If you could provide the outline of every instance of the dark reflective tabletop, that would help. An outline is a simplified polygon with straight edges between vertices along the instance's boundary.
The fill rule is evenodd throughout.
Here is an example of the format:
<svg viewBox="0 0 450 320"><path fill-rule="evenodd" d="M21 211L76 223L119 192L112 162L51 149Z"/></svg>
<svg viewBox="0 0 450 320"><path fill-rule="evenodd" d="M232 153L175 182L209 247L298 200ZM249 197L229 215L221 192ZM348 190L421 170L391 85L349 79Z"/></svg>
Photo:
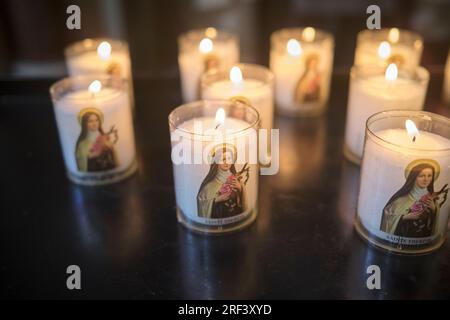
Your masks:
<svg viewBox="0 0 450 320"><path fill-rule="evenodd" d="M2 148L0 165L3 170L1 188L1 266L2 296L12 298L65 298L232 299L349 299L387 299L450 298L450 240L434 254L413 257L390 255L372 248L362 241L353 229L359 179L359 168L346 161L342 154L348 86L348 74L334 73L329 109L323 117L309 119L275 118L275 127L280 128L280 172L274 176L263 176L260 182L259 215L253 226L235 234L211 237L191 233L176 222L176 217L167 117L171 109L180 103L178 78L136 78L135 83L136 110L135 127L139 156L139 173L121 183L104 187L81 187L70 183L66 177L48 89L53 80L28 81L0 80L0 141ZM449 116L450 111L439 101L443 73L432 73L426 109ZM82 273L82 291L69 291L66 287L66 267L73 264L80 266ZM367 290L367 267L374 264L381 267L381 290Z"/></svg>

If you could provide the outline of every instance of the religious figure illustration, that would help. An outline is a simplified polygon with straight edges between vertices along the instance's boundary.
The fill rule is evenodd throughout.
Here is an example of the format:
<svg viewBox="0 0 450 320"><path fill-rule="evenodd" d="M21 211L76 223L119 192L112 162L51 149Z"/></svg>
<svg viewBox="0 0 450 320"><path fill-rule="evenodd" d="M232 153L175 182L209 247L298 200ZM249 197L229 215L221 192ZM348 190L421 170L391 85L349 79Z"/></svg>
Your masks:
<svg viewBox="0 0 450 320"><path fill-rule="evenodd" d="M79 171L88 172L105 171L115 169L118 165L118 161L114 145L118 142L118 131L113 125L108 132L104 132L102 125L104 120L101 111L95 108L86 108L81 110L78 116L78 120L81 127L81 132L76 143L75 154L77 166Z"/></svg>
<svg viewBox="0 0 450 320"><path fill-rule="evenodd" d="M321 82L321 75L319 69L319 56L316 54L311 54L305 58L305 70L298 82L295 89L294 96L294 100L297 104L301 104L313 102L317 102L320 100Z"/></svg>
<svg viewBox="0 0 450 320"><path fill-rule="evenodd" d="M204 179L198 191L197 199L198 215L203 218L225 218L234 216L242 213L246 211L246 207L245 186L249 178L250 167L246 163L239 172L237 171L235 165L237 155L235 146L227 144L220 144L214 148L210 156L211 160L210 170Z"/></svg>
<svg viewBox="0 0 450 320"><path fill-rule="evenodd" d="M234 104L231 109L230 111L230 115L235 118L240 119L245 119L245 115L246 115L245 109L247 106L251 106L251 103L246 97L242 96L235 96L228 99L233 102L234 102Z"/></svg>
<svg viewBox="0 0 450 320"><path fill-rule="evenodd" d="M396 65L399 69L402 68L405 62L405 60L403 56L399 54L392 54L387 60L387 66L392 63L395 63Z"/></svg>
<svg viewBox="0 0 450 320"><path fill-rule="evenodd" d="M219 57L217 55L210 53L211 54L207 54L204 58L204 72L205 72L218 68L220 63Z"/></svg>
<svg viewBox="0 0 450 320"><path fill-rule="evenodd" d="M383 210L380 228L384 232L398 236L415 238L428 237L436 233L440 209L446 200L448 191L448 184L445 184L439 191L435 191L434 186L435 182L438 178L440 171L440 166L436 161L427 159L420 159L410 163L405 170L405 174L406 182L389 200Z"/></svg>

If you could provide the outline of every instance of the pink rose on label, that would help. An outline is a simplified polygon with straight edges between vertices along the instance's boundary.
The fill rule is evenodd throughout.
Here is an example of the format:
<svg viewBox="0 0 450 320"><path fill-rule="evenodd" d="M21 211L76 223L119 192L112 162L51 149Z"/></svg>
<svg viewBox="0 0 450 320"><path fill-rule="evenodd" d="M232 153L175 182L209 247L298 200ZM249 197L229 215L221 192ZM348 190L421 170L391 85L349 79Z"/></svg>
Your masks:
<svg viewBox="0 0 450 320"><path fill-rule="evenodd" d="M232 191L231 185L227 183L223 183L219 191L220 194L224 194L231 193Z"/></svg>
<svg viewBox="0 0 450 320"><path fill-rule="evenodd" d="M412 205L410 209L411 213L416 215L419 214L424 211L425 207L422 202L418 201Z"/></svg>

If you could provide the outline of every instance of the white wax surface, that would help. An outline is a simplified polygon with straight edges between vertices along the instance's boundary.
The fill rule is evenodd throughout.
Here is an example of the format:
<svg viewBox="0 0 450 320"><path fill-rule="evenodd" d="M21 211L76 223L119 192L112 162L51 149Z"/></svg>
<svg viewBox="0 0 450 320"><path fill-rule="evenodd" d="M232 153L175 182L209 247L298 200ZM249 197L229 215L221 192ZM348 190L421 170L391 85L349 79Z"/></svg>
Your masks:
<svg viewBox="0 0 450 320"><path fill-rule="evenodd" d="M245 97L249 100L253 107L257 109L260 115L261 121L261 128L271 130L273 125L273 87L259 80L253 79L244 79L243 83L239 84L235 84L228 80L220 80L203 89L202 96L203 99L228 99L232 97L239 96Z"/></svg>
<svg viewBox="0 0 450 320"><path fill-rule="evenodd" d="M384 66L389 58L383 59L378 54L378 50L381 42L369 41L360 44L357 48L355 52L355 56L354 65L373 65ZM412 46L408 46L404 44L398 43L389 43L391 48L391 52L390 56L397 55L402 56L404 60L404 67L412 68L420 65L421 52L415 51Z"/></svg>
<svg viewBox="0 0 450 320"><path fill-rule="evenodd" d="M365 79L352 79L350 85L347 115L345 141L347 146L351 152L361 158L363 150L366 120L372 115L378 112L395 109L422 110L424 103L426 92L426 86L422 86L418 83L412 80L399 78L393 81L388 81L382 76L376 76Z"/></svg>
<svg viewBox="0 0 450 320"><path fill-rule="evenodd" d="M317 44L301 42L302 53L299 57L295 57L288 54L287 51L282 53L275 50L271 50L270 59L270 68L275 77L275 99L276 107L282 111L286 111L290 113L314 109L323 109L329 96L329 92L333 59L333 50L331 46L321 46ZM320 98L318 102L312 102L299 105L294 101L294 95L296 87L300 79L305 72L305 58L313 54L319 55L318 70L321 76L320 87Z"/></svg>
<svg viewBox="0 0 450 320"><path fill-rule="evenodd" d="M93 107L98 109L102 112L104 120L102 127L104 132L108 132L113 124L118 131L119 141L114 145L120 165L114 171L121 171L128 168L135 159L135 146L130 104L128 93L111 88L104 87L98 94L94 96L87 90L81 90L68 93L55 103L54 108L64 159L68 171L79 176L88 175L93 173L82 172L78 170L75 155L76 143L81 131L81 127L78 121L78 114L82 109Z"/></svg>
<svg viewBox="0 0 450 320"><path fill-rule="evenodd" d="M204 71L204 64L205 55L197 50L189 52L180 53L178 59L179 65L183 100L185 103L195 101L200 99L199 93L200 91L200 79ZM219 60L219 68L230 68L239 62L239 48L233 43L222 44L222 43L214 42L214 49L210 54L217 56Z"/></svg>
<svg viewBox="0 0 450 320"><path fill-rule="evenodd" d="M441 189L443 185L450 182L450 151L444 151L438 152L433 150L450 148L450 140L435 134L421 131L414 143L404 129L389 129L375 133L382 139L402 146L396 146L377 140L367 139L361 171L361 180L358 207L358 215L363 225L369 232L386 240L386 233L380 232L380 227L383 210L389 199L405 184L405 168L413 161L419 159L431 159L437 161L440 166L440 174L434 185L435 192ZM438 225L439 234L446 233L449 210L449 203L448 199L440 209ZM420 148L426 150L415 150L409 148ZM424 239L425 243L431 239Z"/></svg>
<svg viewBox="0 0 450 320"><path fill-rule="evenodd" d="M188 135L191 142L191 164L173 164L176 198L177 206L181 209L183 213L196 222L208 225L226 224L232 222L234 218L215 219L199 217L197 207L197 196L201 184L207 175L210 169L210 165L204 161L200 164L193 164L194 158L203 156L203 150L210 146L216 145L213 138L204 140L201 142L202 148L199 150L194 147L195 141L201 141L201 136L192 135ZM249 133L245 129L249 127L248 123L239 119L227 117L225 123L216 131L221 134L224 133L231 134L229 130L243 132L234 135L238 138L225 142L239 146L240 143L247 151L249 147L248 137ZM246 218L251 210L257 209L258 181L258 177L259 173L257 165L250 164L250 174L249 179L245 187L245 196L247 200L247 211L240 219ZM179 125L179 128L193 133L195 127L193 122L201 120L203 130L208 130L216 127L215 119L211 117L202 117L189 120ZM177 130L171 133L172 139L172 148L178 143L174 141ZM238 172L242 169L244 163L236 163L235 167Z"/></svg>

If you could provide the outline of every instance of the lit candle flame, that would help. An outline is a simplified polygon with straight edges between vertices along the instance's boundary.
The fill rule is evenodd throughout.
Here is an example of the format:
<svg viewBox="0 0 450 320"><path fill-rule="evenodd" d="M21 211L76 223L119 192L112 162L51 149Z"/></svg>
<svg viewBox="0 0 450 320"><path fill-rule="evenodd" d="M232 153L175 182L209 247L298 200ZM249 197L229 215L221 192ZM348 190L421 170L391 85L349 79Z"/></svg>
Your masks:
<svg viewBox="0 0 450 320"><path fill-rule="evenodd" d="M202 39L199 45L199 51L202 53L206 54L212 51L213 49L213 44L212 40L208 38L203 38L205 39Z"/></svg>
<svg viewBox="0 0 450 320"><path fill-rule="evenodd" d="M206 37L211 38L216 38L217 34L217 29L216 29L212 27L208 27L205 31L205 33Z"/></svg>
<svg viewBox="0 0 450 320"><path fill-rule="evenodd" d="M215 129L218 129L218 127L224 124L226 116L225 111L223 108L219 108L216 113L215 120L216 125Z"/></svg>
<svg viewBox="0 0 450 320"><path fill-rule="evenodd" d="M405 121L405 126L408 134L412 140L414 143L416 139L416 138L419 134L419 131L416 126L414 122L413 121L408 119L408 120Z"/></svg>
<svg viewBox="0 0 450 320"><path fill-rule="evenodd" d="M287 43L287 44L286 48L289 55L295 57L299 57L302 53L302 48L299 42L295 39L290 39Z"/></svg>
<svg viewBox="0 0 450 320"><path fill-rule="evenodd" d="M396 65L397 64L391 63L387 68L385 74L385 76L386 80L390 81L394 81L397 79L398 75L398 69Z"/></svg>
<svg viewBox="0 0 450 320"><path fill-rule="evenodd" d="M111 45L108 42L104 41L102 42L101 42L97 49L97 53L99 57L103 60L107 60L110 57L112 49Z"/></svg>
<svg viewBox="0 0 450 320"><path fill-rule="evenodd" d="M88 90L94 95L98 94L101 90L102 86L101 82L99 80L95 80L89 85Z"/></svg>
<svg viewBox="0 0 450 320"><path fill-rule="evenodd" d="M308 27L304 29L302 33L302 37L305 41L310 42L314 41L316 32L314 28L310 27Z"/></svg>
<svg viewBox="0 0 450 320"><path fill-rule="evenodd" d="M391 47L388 42L384 41L382 42L381 42L378 49L378 53L379 57L383 59L387 59L391 54Z"/></svg>
<svg viewBox="0 0 450 320"><path fill-rule="evenodd" d="M238 85L242 83L243 81L243 76L241 71L239 67L235 66L231 68L229 75L230 80L233 84Z"/></svg>
<svg viewBox="0 0 450 320"><path fill-rule="evenodd" d="M391 43L397 43L399 40L400 32L398 28L391 28L388 35L388 38Z"/></svg>

